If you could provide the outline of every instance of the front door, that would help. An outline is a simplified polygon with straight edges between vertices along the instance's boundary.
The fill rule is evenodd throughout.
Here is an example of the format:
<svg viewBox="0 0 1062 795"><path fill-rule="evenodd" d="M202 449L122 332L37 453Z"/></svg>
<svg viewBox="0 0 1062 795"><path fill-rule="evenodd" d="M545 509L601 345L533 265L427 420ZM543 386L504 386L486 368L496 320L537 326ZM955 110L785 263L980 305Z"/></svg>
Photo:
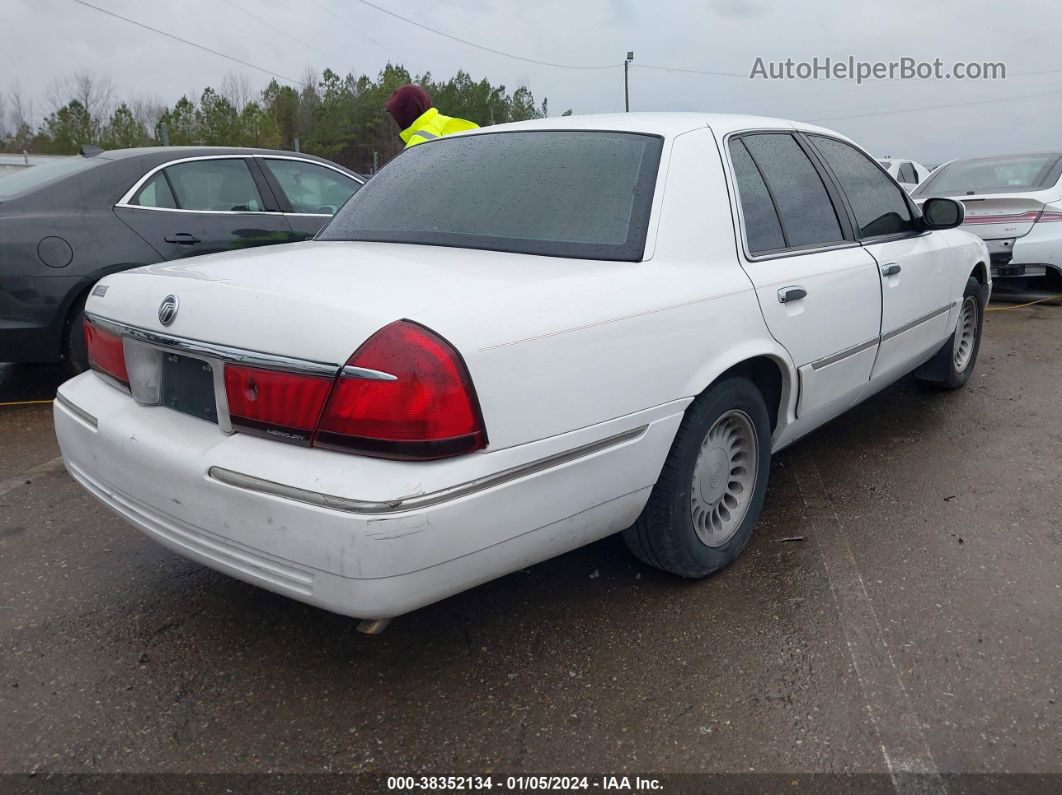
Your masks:
<svg viewBox="0 0 1062 795"><path fill-rule="evenodd" d="M740 203L742 228L747 257L745 269L755 286L764 318L772 335L787 349L799 371L800 385L797 415L803 426L815 426L853 405L868 383L878 345L881 297L875 260L855 241L846 215L839 211L839 199L828 189L805 147L794 135L783 132L757 132L729 138L728 149Z"/></svg>
<svg viewBox="0 0 1062 795"><path fill-rule="evenodd" d="M876 382L889 382L928 358L947 339L951 292L948 264L949 246L941 234L924 230L906 193L873 160L848 143L832 138L813 134L808 136L838 182L851 209L859 238L878 266L882 297L881 342L871 377Z"/></svg>
<svg viewBox="0 0 1062 795"><path fill-rule="evenodd" d="M265 184L255 181L248 158L239 157L224 158L207 157L179 161L155 172L126 203L115 207L116 214L168 260L197 255L292 241L293 237L291 229Z"/></svg>

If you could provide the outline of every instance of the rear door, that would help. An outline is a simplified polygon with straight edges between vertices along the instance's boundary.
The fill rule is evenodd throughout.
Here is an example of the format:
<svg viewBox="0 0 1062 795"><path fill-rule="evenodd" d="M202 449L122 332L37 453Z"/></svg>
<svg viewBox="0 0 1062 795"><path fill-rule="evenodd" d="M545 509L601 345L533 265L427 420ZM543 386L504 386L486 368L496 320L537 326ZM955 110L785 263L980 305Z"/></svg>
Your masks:
<svg viewBox="0 0 1062 795"><path fill-rule="evenodd" d="M221 157L211 156L175 161L146 175L115 208L115 213L155 248L165 258L171 260L184 257L292 241L294 235L271 191L248 157Z"/></svg>
<svg viewBox="0 0 1062 795"><path fill-rule="evenodd" d="M799 371L800 391L797 414L810 425L821 423L851 406L867 386L878 344L881 298L876 266L872 257L853 239L852 229L832 186L827 184L809 154L807 144L789 132L773 131L741 134L728 138L727 149L739 199L741 226L746 259L745 268L756 289L765 321L773 336L789 351Z"/></svg>
<svg viewBox="0 0 1062 795"><path fill-rule="evenodd" d="M277 198L296 239L305 239L313 236L363 184L341 170L312 161L291 157L269 156L259 156L255 159L261 167L265 177Z"/></svg>
<svg viewBox="0 0 1062 795"><path fill-rule="evenodd" d="M855 224L857 237L878 264L882 292L881 341L872 375L872 379L890 380L910 369L939 347L948 335L948 316L953 300L954 269L951 246L940 232L924 231L912 202L876 162L848 142L812 133L808 138L816 148L842 192Z"/></svg>

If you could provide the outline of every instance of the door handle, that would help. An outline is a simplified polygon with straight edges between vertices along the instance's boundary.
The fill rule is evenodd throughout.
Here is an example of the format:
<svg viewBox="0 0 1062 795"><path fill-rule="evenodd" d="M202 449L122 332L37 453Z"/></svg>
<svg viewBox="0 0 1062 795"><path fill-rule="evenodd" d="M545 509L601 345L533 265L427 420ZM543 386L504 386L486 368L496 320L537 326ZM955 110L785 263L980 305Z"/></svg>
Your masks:
<svg viewBox="0 0 1062 795"><path fill-rule="evenodd" d="M807 296L807 292L803 287L797 286L790 286L779 289L777 295L780 303L787 303L792 301L801 300Z"/></svg>
<svg viewBox="0 0 1062 795"><path fill-rule="evenodd" d="M165 242L183 245L193 245L199 243L200 239L189 233L176 233L171 236L167 236L164 238Z"/></svg>
<svg viewBox="0 0 1062 795"><path fill-rule="evenodd" d="M888 277L896 275L901 272L901 266L895 263L889 263L881 267L882 276Z"/></svg>

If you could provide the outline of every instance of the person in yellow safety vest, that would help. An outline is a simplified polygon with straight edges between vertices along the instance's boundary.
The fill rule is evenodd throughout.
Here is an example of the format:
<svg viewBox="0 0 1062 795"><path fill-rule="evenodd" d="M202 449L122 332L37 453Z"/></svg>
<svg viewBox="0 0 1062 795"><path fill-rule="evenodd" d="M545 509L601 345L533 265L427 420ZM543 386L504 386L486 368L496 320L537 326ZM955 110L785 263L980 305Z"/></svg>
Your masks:
<svg viewBox="0 0 1062 795"><path fill-rule="evenodd" d="M445 116L432 106L432 100L428 94L420 85L406 84L396 89L385 104L385 108L401 129L400 136L408 148L432 139L477 128L477 124L463 119Z"/></svg>

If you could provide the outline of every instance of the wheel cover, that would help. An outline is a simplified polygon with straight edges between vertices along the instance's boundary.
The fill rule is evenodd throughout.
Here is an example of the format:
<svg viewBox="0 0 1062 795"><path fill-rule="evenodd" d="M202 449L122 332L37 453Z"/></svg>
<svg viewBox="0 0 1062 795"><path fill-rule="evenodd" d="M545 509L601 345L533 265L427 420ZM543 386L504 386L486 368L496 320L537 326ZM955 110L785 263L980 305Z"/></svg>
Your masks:
<svg viewBox="0 0 1062 795"><path fill-rule="evenodd" d="M956 372L961 374L968 367L972 358L975 346L979 307L977 300L972 296L967 296L963 302L957 324L953 352L953 365Z"/></svg>
<svg viewBox="0 0 1062 795"><path fill-rule="evenodd" d="M754 424L748 414L739 410L731 410L720 416L710 428L703 441L695 464L691 492L691 510L693 525L699 539L708 547L717 547L726 543L736 533L747 513L755 492L758 469L758 438Z"/></svg>

